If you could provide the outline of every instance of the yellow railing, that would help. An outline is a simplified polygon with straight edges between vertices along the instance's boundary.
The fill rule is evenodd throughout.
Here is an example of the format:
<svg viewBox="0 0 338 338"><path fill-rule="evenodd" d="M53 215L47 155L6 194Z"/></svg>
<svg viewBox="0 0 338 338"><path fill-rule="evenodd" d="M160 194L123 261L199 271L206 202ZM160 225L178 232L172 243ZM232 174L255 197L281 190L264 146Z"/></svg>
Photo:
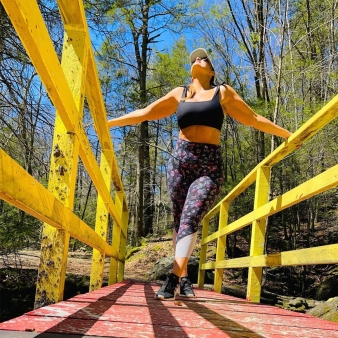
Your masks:
<svg viewBox="0 0 338 338"><path fill-rule="evenodd" d="M266 225L267 217L338 185L338 164L332 167L324 172L293 189L270 201L268 199L270 180L270 169L277 163L320 130L338 116L338 94L287 140L260 163L226 196L205 216L202 226L202 237L198 283L201 288L204 283L205 270L215 269L214 290L221 293L224 268L249 268L247 291L247 300L260 302L262 271L263 267L338 263L338 244L283 252L272 254L264 254ZM250 251L250 256L225 260L226 244L226 236L249 225L252 225ZM228 225L230 204L255 181L256 181L253 211ZM207 244L217 240L216 262L206 262ZM209 235L209 226L211 218L219 214L218 231Z"/></svg>
<svg viewBox="0 0 338 338"><path fill-rule="evenodd" d="M82 0L57 0L65 31L62 60L60 64L38 6L35 0L1 0L1 1L56 109L56 118L48 190L44 187L4 152L0 149L0 198L41 220L44 224L35 305L36 307L60 301L63 293L70 235L93 247L93 254L90 290L99 288L102 284L105 256L111 257L110 263L109 284L123 280L128 218L127 205L107 125L107 119L83 7ZM260 298L262 269L269 266L338 263L338 244L272 254L264 254L266 223L266 217L338 185L338 166L333 167L273 200L268 201L271 168L336 117L338 113L338 95L264 160L205 216L203 222L199 277L199 286L203 286L205 270L215 269L215 290L221 292L223 272L224 268L249 268L247 300L259 302ZM95 232L72 212L78 161L80 156L98 192ZM226 236L252 223L250 256L225 260ZM255 181L256 187L253 211L228 225L228 212L230 204ZM97 163L82 124L84 97L87 98L102 150L100 167ZM217 239L216 262L206 262L207 244ZM208 231L210 219L219 213L219 230L209 236ZM109 213L114 220L112 245L106 243ZM115 189L115 201L111 196L111 181Z"/></svg>
<svg viewBox="0 0 338 338"><path fill-rule="evenodd" d="M93 254L90 284L90 290L100 288L102 284L105 257L110 256L109 284L123 280L127 232L128 214L127 204L122 185L107 124L107 118L83 6L82 0L57 0L64 27L64 41L61 65L60 63L36 0L1 0L3 5L35 68L56 110L56 115L48 190L31 176L3 151L0 149L0 198L28 213L44 222L41 250L40 264L38 273L35 308L62 300L63 295L70 235L75 238L93 247ZM95 232L72 212L78 163L80 157L98 192ZM84 96L87 100L101 146L101 161L99 166L83 127ZM113 236L111 245L106 242L108 227L108 214L113 217ZM111 196L111 181L115 189L115 201Z"/></svg>

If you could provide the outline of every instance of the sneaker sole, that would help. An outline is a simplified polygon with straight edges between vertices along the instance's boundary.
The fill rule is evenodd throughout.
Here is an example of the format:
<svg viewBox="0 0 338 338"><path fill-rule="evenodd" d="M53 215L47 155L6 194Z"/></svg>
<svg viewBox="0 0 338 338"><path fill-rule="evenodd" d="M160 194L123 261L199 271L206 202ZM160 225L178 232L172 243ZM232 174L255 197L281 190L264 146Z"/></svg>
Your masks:
<svg viewBox="0 0 338 338"><path fill-rule="evenodd" d="M179 294L179 296L189 298L195 298L196 296L192 294L186 295Z"/></svg>
<svg viewBox="0 0 338 338"><path fill-rule="evenodd" d="M155 298L161 300L166 301L170 301L175 300L175 297L170 298L166 298L162 296L155 296Z"/></svg>

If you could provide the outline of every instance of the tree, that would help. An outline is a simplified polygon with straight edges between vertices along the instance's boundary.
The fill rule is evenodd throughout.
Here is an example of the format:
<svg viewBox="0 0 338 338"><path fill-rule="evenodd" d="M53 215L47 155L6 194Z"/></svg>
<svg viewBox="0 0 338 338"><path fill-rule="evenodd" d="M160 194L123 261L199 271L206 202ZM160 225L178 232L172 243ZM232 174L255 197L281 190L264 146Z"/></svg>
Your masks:
<svg viewBox="0 0 338 338"><path fill-rule="evenodd" d="M53 119L50 113L52 106L38 76L13 28L11 23L1 3L0 6L0 20L2 29L0 35L0 147L21 165L28 173L36 178L43 184L47 182L49 156L51 149L51 137L53 125ZM1 247L8 253L17 251L28 246L37 247L39 241L41 222L23 212L12 207L2 202L0 210L0 235ZM50 1L40 1L39 4L43 10L47 25L50 29L55 42L59 41L60 25L59 18L56 14L56 5L48 7Z"/></svg>
<svg viewBox="0 0 338 338"><path fill-rule="evenodd" d="M150 137L149 141L150 149L150 157L152 165L151 170L151 183L152 193L154 200L151 206L154 217L153 224L153 229L144 228L144 236L154 232L162 233L168 229L172 230L173 226L168 221L172 219L170 198L165 188L166 176L166 164L173 148L173 139L177 138L178 130L176 116L172 115L160 121L155 121L149 122ZM154 99L163 96L173 88L187 83L189 76L189 72L186 66L189 54L186 45L186 40L182 38L173 45L171 53L157 53L156 57L151 67L157 71L152 73L148 80L149 86L149 92Z"/></svg>
<svg viewBox="0 0 338 338"><path fill-rule="evenodd" d="M189 3L182 3L178 1L161 1L148 0L144 1L121 1L113 3L106 1L87 1L87 9L90 15L100 11L100 20L95 21L102 26L102 17L109 22L109 27L103 32L105 48L109 49L111 53L105 56L112 62L120 62L128 73L131 80L127 93L129 104L127 108L134 109L145 106L154 98L151 94L151 90L147 85L148 78L154 70L150 68L156 52L155 47L160 42L160 38L167 30L178 34L191 18L188 14L190 10ZM151 177L151 169L149 143L150 141L149 124L147 121L138 125L136 129L137 145L137 177L136 189L137 199L135 219L136 223L135 235L137 240L145 233L152 232L153 212L152 206L154 199ZM125 109L118 112L122 114L126 113Z"/></svg>

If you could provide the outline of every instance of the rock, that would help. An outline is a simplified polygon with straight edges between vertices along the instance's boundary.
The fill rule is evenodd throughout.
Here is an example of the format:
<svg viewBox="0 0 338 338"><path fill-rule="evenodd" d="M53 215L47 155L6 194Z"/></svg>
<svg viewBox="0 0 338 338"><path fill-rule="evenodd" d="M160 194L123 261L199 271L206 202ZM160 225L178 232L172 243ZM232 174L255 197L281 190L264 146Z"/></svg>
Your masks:
<svg viewBox="0 0 338 338"><path fill-rule="evenodd" d="M276 306L285 309L297 312L305 313L305 312L309 307L309 306L306 299L299 297L294 298L292 297L283 296L279 296L275 305Z"/></svg>
<svg viewBox="0 0 338 338"><path fill-rule="evenodd" d="M151 281L156 280L165 280L167 275L171 273L173 267L174 261L174 256L168 257L163 258L155 263L152 269L148 275L147 274L147 279ZM194 256L190 256L188 263L188 274L190 279L192 283L197 283L198 276L199 258ZM213 273L206 271L205 278L205 283L208 284L213 283L214 277Z"/></svg>
<svg viewBox="0 0 338 338"><path fill-rule="evenodd" d="M173 265L174 257L166 257L161 259L155 263L152 269L147 276L147 279L151 281L154 280L165 280L167 275L172 271Z"/></svg>
<svg viewBox="0 0 338 338"><path fill-rule="evenodd" d="M222 288L222 294L224 294L239 298L245 299L246 297L246 291L244 290L239 286L227 286L223 285Z"/></svg>
<svg viewBox="0 0 338 338"><path fill-rule="evenodd" d="M338 322L338 297L334 297L326 301L307 311L307 314L323 319L335 322Z"/></svg>
<svg viewBox="0 0 338 338"><path fill-rule="evenodd" d="M338 278L335 274L329 278L325 280L317 287L315 292L314 299L319 300L326 300L330 298L337 297L338 295Z"/></svg>

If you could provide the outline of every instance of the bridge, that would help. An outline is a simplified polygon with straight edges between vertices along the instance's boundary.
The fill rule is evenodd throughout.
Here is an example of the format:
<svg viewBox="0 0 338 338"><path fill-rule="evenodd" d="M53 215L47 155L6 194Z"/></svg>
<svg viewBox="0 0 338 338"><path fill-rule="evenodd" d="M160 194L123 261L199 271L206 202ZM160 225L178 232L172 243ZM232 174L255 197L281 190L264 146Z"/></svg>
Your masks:
<svg viewBox="0 0 338 338"><path fill-rule="evenodd" d="M179 299L175 302L155 301L154 295L159 286L154 283L138 283L124 280L128 217L128 207L107 124L107 118L82 0L57 0L64 27L64 42L61 64L56 53L36 0L1 0L4 7L56 110L56 118L48 187L44 186L30 175L9 155L0 148L0 198L18 208L44 222L40 262L36 287L35 310L0 324L0 337L15 337L58 336L68 334L83 336L148 337L338 337L338 324L265 305L260 304L262 273L264 267L328 264L338 264L338 244L268 254L264 252L267 222L268 217L321 193L338 186L338 164L281 195L269 200L271 169L338 116L338 95L330 101L288 139L261 162L206 215L203 221L198 286L195 299ZM69 242L72 236L93 248L89 293L64 301L63 297ZM73 213L76 175L80 157L98 192L95 230L91 228ZM221 294L224 269L249 268L246 301ZM251 230L250 254L246 257L229 259L225 257L227 235L249 226ZM229 207L237 197L255 183L253 211L231 222ZM100 165L96 160L83 126L83 112L86 97L102 150ZM215 278L213 291L204 290L205 270L214 270ZM104 263L108 256L110 260L108 287L102 288ZM207 247L216 242L216 258L214 262L207 261ZM108 214L113 218L112 243L108 244ZM211 232L210 223L216 219L218 223L217 231Z"/></svg>

